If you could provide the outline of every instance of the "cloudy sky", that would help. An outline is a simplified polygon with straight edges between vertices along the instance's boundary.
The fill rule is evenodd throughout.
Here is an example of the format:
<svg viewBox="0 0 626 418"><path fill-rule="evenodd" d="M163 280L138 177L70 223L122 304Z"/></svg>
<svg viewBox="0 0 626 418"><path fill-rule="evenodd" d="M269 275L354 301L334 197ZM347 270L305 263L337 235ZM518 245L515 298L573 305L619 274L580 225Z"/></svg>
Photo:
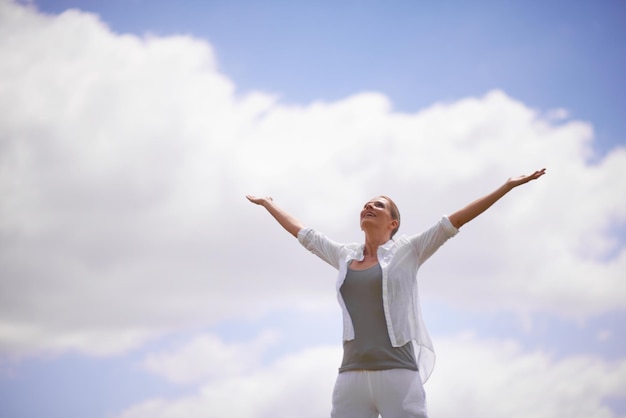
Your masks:
<svg viewBox="0 0 626 418"><path fill-rule="evenodd" d="M432 417L529 418L626 418L626 185L626 82L626 7L623 1L569 2L512 1L479 3L404 1L256 1L38 0L27 2L0 0L0 416L10 418L185 418L207 417L268 418L329 416L331 391L341 358L340 311L335 301L334 271L305 250L261 209L244 200L246 194L269 195L303 222L340 241L362 241L358 210L372 195L389 194L399 204L404 221L399 233L414 234L516 175L546 167L549 174L511 193L449 241L420 271L419 282L425 317L438 354L435 372L425 387Z"/></svg>

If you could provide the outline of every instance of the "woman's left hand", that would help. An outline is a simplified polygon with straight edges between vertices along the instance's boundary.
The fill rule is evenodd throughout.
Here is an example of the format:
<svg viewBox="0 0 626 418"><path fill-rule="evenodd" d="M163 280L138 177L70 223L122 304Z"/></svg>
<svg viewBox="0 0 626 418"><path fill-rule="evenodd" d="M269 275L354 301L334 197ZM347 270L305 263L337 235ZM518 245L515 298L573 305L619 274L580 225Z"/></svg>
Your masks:
<svg viewBox="0 0 626 418"><path fill-rule="evenodd" d="M530 181L538 179L540 177L545 174L546 170L544 167L543 169L535 171L535 172L529 175L524 175L517 177L512 178L514 177L508 179L508 183L513 187L517 187L518 186L526 183Z"/></svg>

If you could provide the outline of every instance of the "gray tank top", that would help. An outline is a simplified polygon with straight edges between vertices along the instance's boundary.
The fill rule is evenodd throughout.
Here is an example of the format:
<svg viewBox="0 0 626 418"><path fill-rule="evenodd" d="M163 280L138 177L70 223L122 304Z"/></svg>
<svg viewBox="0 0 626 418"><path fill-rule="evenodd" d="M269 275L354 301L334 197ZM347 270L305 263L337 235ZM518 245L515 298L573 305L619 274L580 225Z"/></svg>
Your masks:
<svg viewBox="0 0 626 418"><path fill-rule="evenodd" d="M413 346L411 342L399 347L393 347L390 340L384 314L382 294L382 269L378 264L365 270L356 270L348 269L345 280L340 289L343 298L353 323L355 334L355 339L343 342L343 359L339 372L354 370L383 370L399 368L417 370Z"/></svg>

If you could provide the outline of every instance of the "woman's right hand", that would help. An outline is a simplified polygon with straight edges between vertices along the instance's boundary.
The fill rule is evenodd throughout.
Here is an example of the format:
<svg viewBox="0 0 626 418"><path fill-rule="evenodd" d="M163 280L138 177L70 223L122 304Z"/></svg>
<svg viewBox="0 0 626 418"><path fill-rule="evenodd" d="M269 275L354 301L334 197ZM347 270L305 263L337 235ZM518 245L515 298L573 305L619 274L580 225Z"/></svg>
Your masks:
<svg viewBox="0 0 626 418"><path fill-rule="evenodd" d="M258 197L250 195L246 195L246 198L253 203L264 207L279 223L286 230L295 237L297 237L298 233L303 227L303 226L298 220L287 213L274 203L272 197Z"/></svg>
<svg viewBox="0 0 626 418"><path fill-rule="evenodd" d="M273 201L272 197L258 197L251 195L246 195L246 198L251 202L258 205L265 206L265 204Z"/></svg>

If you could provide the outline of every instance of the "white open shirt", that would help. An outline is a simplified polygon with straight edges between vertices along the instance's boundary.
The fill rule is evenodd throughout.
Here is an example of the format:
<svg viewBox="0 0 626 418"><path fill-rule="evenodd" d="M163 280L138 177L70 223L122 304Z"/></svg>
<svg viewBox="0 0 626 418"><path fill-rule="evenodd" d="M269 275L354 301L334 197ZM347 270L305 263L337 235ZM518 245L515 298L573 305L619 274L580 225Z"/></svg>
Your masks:
<svg viewBox="0 0 626 418"><path fill-rule="evenodd" d="M390 240L378 248L377 253L383 276L382 283L383 306L390 340L395 348L412 341L416 342L416 359L421 379L425 382L431 374L434 367L435 357L433 345L423 320L419 300L416 276L420 267L442 244L459 232L445 215L433 226L419 235L403 236L396 240ZM354 330L351 318L341 295L340 289L345 279L350 260L363 260L364 244L344 244L335 242L311 228L304 228L299 231L297 238L304 247L338 270L336 287L338 300L343 314L343 339L346 341L354 339Z"/></svg>

